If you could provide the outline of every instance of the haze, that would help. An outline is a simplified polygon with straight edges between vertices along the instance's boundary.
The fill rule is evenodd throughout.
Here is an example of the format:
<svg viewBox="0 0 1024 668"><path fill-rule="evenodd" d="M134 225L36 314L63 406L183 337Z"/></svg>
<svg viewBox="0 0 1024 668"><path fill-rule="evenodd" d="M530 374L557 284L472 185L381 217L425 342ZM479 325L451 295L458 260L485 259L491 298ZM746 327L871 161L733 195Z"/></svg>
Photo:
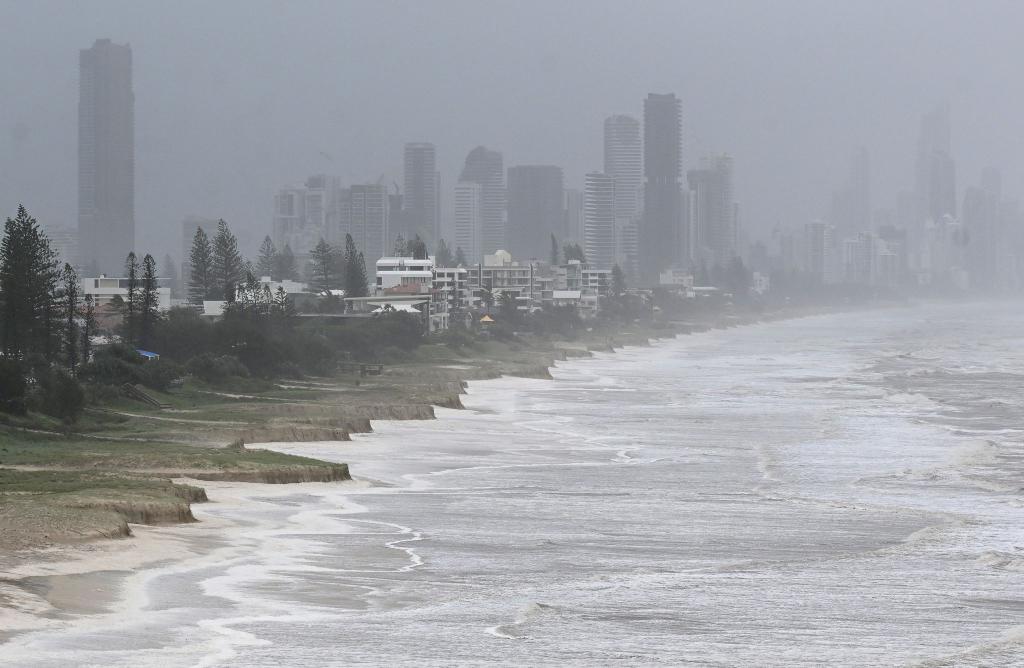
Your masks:
<svg viewBox="0 0 1024 668"><path fill-rule="evenodd" d="M466 153L479 143L504 151L506 165L546 163L564 167L567 186L581 188L584 172L601 168L603 119L614 112L640 115L647 92L675 92L683 100L684 168L693 167L704 153L726 150L736 158L736 194L745 227L753 237L779 223L801 224L827 213L831 192L842 185L851 155L862 144L871 154L873 207L892 207L895 191L913 186L914 144L921 115L942 101L950 104L959 191L977 182L985 165L1002 168L1007 196L1017 197L1022 171L1024 101L1017 85L1024 6L1011 2L596 2L217 2L16 2L0 1L3 106L0 110L0 209L10 216L20 200L45 224L76 226L77 52L103 36L133 46L136 102L136 218L139 246L177 245L180 220L189 213L228 219L249 251L269 231L273 195L278 188L319 172L336 173L349 183L401 178L403 143L428 140L437 146L445 205Z"/></svg>

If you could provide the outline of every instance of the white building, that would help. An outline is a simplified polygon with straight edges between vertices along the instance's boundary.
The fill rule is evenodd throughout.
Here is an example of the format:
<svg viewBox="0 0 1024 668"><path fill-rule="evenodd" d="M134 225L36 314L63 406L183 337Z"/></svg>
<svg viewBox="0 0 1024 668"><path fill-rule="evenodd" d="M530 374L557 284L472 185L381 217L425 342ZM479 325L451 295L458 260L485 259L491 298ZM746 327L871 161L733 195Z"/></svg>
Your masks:
<svg viewBox="0 0 1024 668"><path fill-rule="evenodd" d="M468 269L464 267L435 267L433 283L435 294L448 303L450 309L467 309L471 303L471 294L468 288Z"/></svg>
<svg viewBox="0 0 1024 668"><path fill-rule="evenodd" d="M468 267L468 286L473 296L474 303L478 303L484 291L490 291L496 301L502 293L512 295L519 310L529 310L539 301L541 294L540 272L537 262L522 264L513 260L511 254L503 250L498 250L493 254L485 255L482 263Z"/></svg>
<svg viewBox="0 0 1024 668"><path fill-rule="evenodd" d="M586 258L591 265L609 270L616 262L615 180L611 176L601 173L594 172L586 174L585 180L584 213L584 234Z"/></svg>
<svg viewBox="0 0 1024 668"><path fill-rule="evenodd" d="M91 295L97 308L114 303L119 296L121 300L127 300L128 292L128 278L100 276L96 278L85 278L81 279L82 298ZM171 294L171 289L167 284L167 279L158 279L157 298L157 308L161 311L166 311L172 307ZM138 279L138 289L141 290L142 280Z"/></svg>
<svg viewBox="0 0 1024 668"><path fill-rule="evenodd" d="M410 294L429 294L433 287L433 260L429 258L423 259L416 259L409 257L382 257L376 262L375 281L375 286L377 294L382 294L388 291L395 291Z"/></svg>
<svg viewBox="0 0 1024 668"><path fill-rule="evenodd" d="M518 262L506 251L500 250L485 256L482 263L468 267L466 278L470 306L482 307L482 296L489 291L497 304L503 294L511 295L520 311L531 311L546 305L573 305L580 309L581 315L592 315L599 309L601 297L610 293L611 269L596 269L576 260L554 267L545 262Z"/></svg>
<svg viewBox="0 0 1024 668"><path fill-rule="evenodd" d="M758 295L764 295L770 290L770 277L766 274L759 272L753 272L751 279L751 290Z"/></svg>
<svg viewBox="0 0 1024 668"><path fill-rule="evenodd" d="M367 305L378 308L403 306L407 310L414 307L423 314L430 332L445 330L449 325L449 310L455 308L465 308L468 304L469 294L467 288L468 271L464 268L435 268L433 258L417 259L406 257L384 257L376 261L375 296L367 300Z"/></svg>
<svg viewBox="0 0 1024 668"><path fill-rule="evenodd" d="M642 212L643 194L643 152L640 121L628 115L616 115L607 118L604 123L604 173L614 179L615 195L616 261L628 276L636 277L638 269L638 221Z"/></svg>
<svg viewBox="0 0 1024 668"><path fill-rule="evenodd" d="M474 263L480 261L482 250L481 242L483 233L482 204L483 188L479 183L469 182L461 182L456 185L454 193L454 243L456 248L461 248L468 262Z"/></svg>
<svg viewBox="0 0 1024 668"><path fill-rule="evenodd" d="M659 273L659 285L666 287L692 289L695 284L694 274L690 271L677 268L672 268Z"/></svg>

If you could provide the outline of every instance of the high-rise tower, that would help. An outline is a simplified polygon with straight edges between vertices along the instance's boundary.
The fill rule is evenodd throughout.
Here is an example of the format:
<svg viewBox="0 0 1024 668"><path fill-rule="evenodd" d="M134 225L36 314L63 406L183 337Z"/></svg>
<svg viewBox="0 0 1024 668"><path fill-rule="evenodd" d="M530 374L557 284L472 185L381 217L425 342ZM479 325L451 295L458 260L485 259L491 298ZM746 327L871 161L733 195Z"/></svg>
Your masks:
<svg viewBox="0 0 1024 668"><path fill-rule="evenodd" d="M638 225L643 203L643 157L640 121L628 115L617 115L606 118L604 125L604 173L615 180L615 211L616 261L627 275L634 276L638 268L638 250L637 243Z"/></svg>
<svg viewBox="0 0 1024 668"><path fill-rule="evenodd" d="M117 274L121 271L127 254L134 249L135 234L134 213L134 95L132 85L132 53L129 45L114 44L108 39L99 39L91 48L80 51L80 64L78 205L79 257L87 272L94 271Z"/></svg>
<svg viewBox="0 0 1024 668"><path fill-rule="evenodd" d="M482 256L481 242L482 230L482 187L479 183L464 181L457 184L454 190L454 248L462 250L468 262L473 263L481 262Z"/></svg>
<svg viewBox="0 0 1024 668"><path fill-rule="evenodd" d="M392 231L394 236L400 233L408 240L418 234L431 249L440 237L440 178L436 165L436 149L433 143L406 143L404 150L404 184L403 203L405 211L404 221L407 229Z"/></svg>
<svg viewBox="0 0 1024 668"><path fill-rule="evenodd" d="M925 115L922 120L917 150L916 173L916 187L919 224L929 219L937 221L947 214L956 218L955 164L951 155L951 132L948 106L942 105Z"/></svg>
<svg viewBox="0 0 1024 668"><path fill-rule="evenodd" d="M680 262L684 238L681 181L681 108L679 99L673 94L652 94L648 95L644 105L644 211L640 229L640 260L642 280L649 284L655 283L660 272Z"/></svg>
<svg viewBox="0 0 1024 668"><path fill-rule="evenodd" d="M702 263L709 268L715 265L724 268L728 267L737 253L737 232L736 207L733 197L732 177L733 161L727 154L704 158L701 169L688 171L688 180L690 191L691 220L693 228L692 241L693 262Z"/></svg>
<svg viewBox="0 0 1024 668"><path fill-rule="evenodd" d="M564 209L563 174L560 167L547 165L527 165L508 168L508 249L517 260L544 259L549 257L551 245L550 238L553 233L558 240L566 238Z"/></svg>
<svg viewBox="0 0 1024 668"><path fill-rule="evenodd" d="M480 185L480 236L479 243L480 253L487 254L507 248L505 172L501 153L479 145L467 155L460 177L461 182L475 183ZM468 249L464 249L468 256Z"/></svg>
<svg viewBox="0 0 1024 668"><path fill-rule="evenodd" d="M589 265L598 269L611 269L616 260L616 218L615 211L617 183L612 176L601 173L592 172L585 175L584 208L584 226L585 254Z"/></svg>

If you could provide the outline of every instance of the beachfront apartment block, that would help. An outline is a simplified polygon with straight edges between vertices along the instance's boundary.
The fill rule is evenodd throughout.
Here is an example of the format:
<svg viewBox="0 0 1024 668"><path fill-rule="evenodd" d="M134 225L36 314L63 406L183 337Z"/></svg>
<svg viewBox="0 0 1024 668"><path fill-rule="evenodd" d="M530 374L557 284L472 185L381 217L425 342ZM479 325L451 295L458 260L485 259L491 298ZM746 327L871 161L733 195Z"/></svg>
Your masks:
<svg viewBox="0 0 1024 668"><path fill-rule="evenodd" d="M470 304L470 294L467 287L468 270L462 267L435 267L433 258L383 257L376 261L375 270L374 293L376 298L396 298L400 296L408 299L401 305L414 307L426 314L430 332L448 329L450 311L467 309Z"/></svg>
<svg viewBox="0 0 1024 668"><path fill-rule="evenodd" d="M118 297L122 300L127 300L129 283L129 279L121 277L108 277L104 274L98 277L81 279L81 291L83 299L87 296L91 296L97 309L108 306L116 302ZM172 305L170 279L162 279L158 279L157 295L157 308L161 311L167 311ZM141 290L142 280L137 280L136 290Z"/></svg>
<svg viewBox="0 0 1024 668"><path fill-rule="evenodd" d="M519 310L528 311L548 305L573 305L580 309L581 316L595 315L600 306L600 298L608 293L611 279L611 269L596 269L576 260L554 267L545 262L532 261L521 263L513 259L508 252L500 250L485 256L482 263L468 268L468 287L473 296L473 301L478 304L485 291L490 291L496 300L499 294L511 294Z"/></svg>

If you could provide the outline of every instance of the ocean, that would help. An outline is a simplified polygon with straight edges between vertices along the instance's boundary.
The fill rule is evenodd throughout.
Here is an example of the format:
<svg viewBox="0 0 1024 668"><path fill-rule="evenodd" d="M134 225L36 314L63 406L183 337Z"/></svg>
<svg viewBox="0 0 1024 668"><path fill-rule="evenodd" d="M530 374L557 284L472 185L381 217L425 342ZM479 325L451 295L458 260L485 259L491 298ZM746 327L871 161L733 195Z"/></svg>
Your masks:
<svg viewBox="0 0 1024 668"><path fill-rule="evenodd" d="M212 503L193 507L201 524L158 529L202 546L193 557L165 562L121 579L126 601L113 612L73 619L0 645L0 664L24 666L351 666L551 665L838 666L1022 666L1024 654L1024 308L1008 303L936 304L809 317L691 335L556 365L552 380L510 378L470 383L465 410L438 409L435 421L381 422L352 442L273 444L282 451L349 463L360 484L277 486L222 484L211 488Z"/></svg>

